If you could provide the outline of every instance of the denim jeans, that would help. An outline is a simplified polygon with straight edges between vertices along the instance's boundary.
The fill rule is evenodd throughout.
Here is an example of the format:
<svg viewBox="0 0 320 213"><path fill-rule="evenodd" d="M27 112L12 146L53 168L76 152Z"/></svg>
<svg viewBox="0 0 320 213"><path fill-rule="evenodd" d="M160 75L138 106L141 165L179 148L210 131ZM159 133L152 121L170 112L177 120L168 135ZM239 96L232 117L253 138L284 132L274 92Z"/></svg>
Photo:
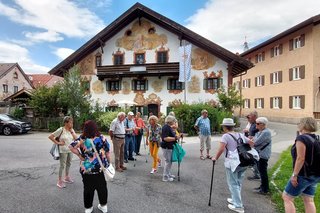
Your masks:
<svg viewBox="0 0 320 213"><path fill-rule="evenodd" d="M132 155L135 148L135 144L133 143L135 143L134 136L132 135L130 136L126 135L125 138L124 156L124 159L127 160L129 159L127 158L133 158L133 155Z"/></svg>
<svg viewBox="0 0 320 213"><path fill-rule="evenodd" d="M302 194L304 196L314 197L317 186L317 185L320 181L320 177L314 176L306 177L302 176L298 176L297 182L298 180L298 184L295 188L292 184L290 178L285 188L284 192L289 195L289 196L294 197L298 196Z"/></svg>
<svg viewBox="0 0 320 213"><path fill-rule="evenodd" d="M244 178L247 167L237 167L235 171L233 173L230 168L225 168L226 170L227 182L233 203L234 206L238 208L243 208L243 205L241 195L242 182Z"/></svg>

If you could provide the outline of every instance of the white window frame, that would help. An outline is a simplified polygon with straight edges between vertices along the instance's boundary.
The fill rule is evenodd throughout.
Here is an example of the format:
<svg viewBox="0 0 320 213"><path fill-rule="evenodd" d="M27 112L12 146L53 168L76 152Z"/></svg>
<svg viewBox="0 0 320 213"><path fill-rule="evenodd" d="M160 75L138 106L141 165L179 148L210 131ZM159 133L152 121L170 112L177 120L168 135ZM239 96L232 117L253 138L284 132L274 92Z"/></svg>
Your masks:
<svg viewBox="0 0 320 213"><path fill-rule="evenodd" d="M272 76L273 80L272 79L273 84L275 84L279 83L279 72L275 72L271 74L273 75Z"/></svg>
<svg viewBox="0 0 320 213"><path fill-rule="evenodd" d="M292 101L293 101L292 105L293 109L301 109L301 97L299 96L293 96Z"/></svg>
<svg viewBox="0 0 320 213"><path fill-rule="evenodd" d="M15 93L19 91L19 87L17 86L13 86L13 93Z"/></svg>
<svg viewBox="0 0 320 213"><path fill-rule="evenodd" d="M258 63L263 61L262 53L259 53L258 56Z"/></svg>
<svg viewBox="0 0 320 213"><path fill-rule="evenodd" d="M278 97L273 97L272 102L273 102L272 107L273 105L273 109L279 109L280 98Z"/></svg>
<svg viewBox="0 0 320 213"><path fill-rule="evenodd" d="M249 107L249 99L245 99L244 102L244 108L248 109Z"/></svg>
<svg viewBox="0 0 320 213"><path fill-rule="evenodd" d="M273 53L274 57L281 55L280 54L280 46L278 45L276 46L275 46L273 50L274 50L274 55Z"/></svg>
<svg viewBox="0 0 320 213"><path fill-rule="evenodd" d="M257 107L258 109L262 109L262 98L258 98L257 101Z"/></svg>
<svg viewBox="0 0 320 213"><path fill-rule="evenodd" d="M243 88L249 88L248 85L249 87L249 82L247 78L246 80L245 78Z"/></svg>
<svg viewBox="0 0 320 213"><path fill-rule="evenodd" d="M296 49L301 48L301 36L299 36L293 39L293 49Z"/></svg>
<svg viewBox="0 0 320 213"><path fill-rule="evenodd" d="M292 72L292 79L295 80L300 80L301 79L300 74L300 67L293 67Z"/></svg>
<svg viewBox="0 0 320 213"><path fill-rule="evenodd" d="M257 79L257 86L263 86L262 83L262 76L258 76Z"/></svg>

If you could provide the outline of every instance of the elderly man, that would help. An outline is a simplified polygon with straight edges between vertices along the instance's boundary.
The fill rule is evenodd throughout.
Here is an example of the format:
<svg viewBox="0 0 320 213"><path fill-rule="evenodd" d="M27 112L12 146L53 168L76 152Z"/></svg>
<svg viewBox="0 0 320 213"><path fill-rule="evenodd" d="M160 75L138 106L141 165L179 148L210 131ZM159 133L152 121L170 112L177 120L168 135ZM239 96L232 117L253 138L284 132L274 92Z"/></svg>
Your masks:
<svg viewBox="0 0 320 213"><path fill-rule="evenodd" d="M127 169L123 166L124 162L124 151L125 133L125 129L124 122L126 114L123 112L119 112L117 116L112 122L110 126L110 130L109 133L113 143L113 146L115 158L115 162L116 170L119 172L124 172L122 171Z"/></svg>
<svg viewBox="0 0 320 213"><path fill-rule="evenodd" d="M209 152L211 148L211 134L210 121L208 117L208 113L205 109L201 111L201 116L197 119L195 124L194 127L197 131L199 133L200 141L200 158L201 160L205 160L204 155L203 157L204 144L206 144L207 157L206 155L206 157L210 159L210 155Z"/></svg>
<svg viewBox="0 0 320 213"><path fill-rule="evenodd" d="M133 152L135 149L135 138L134 131L136 127L134 120L134 113L130 111L129 113L128 111L127 117L124 122L125 128L125 141L124 158L124 162L128 163L128 160L134 161L135 160L133 157Z"/></svg>

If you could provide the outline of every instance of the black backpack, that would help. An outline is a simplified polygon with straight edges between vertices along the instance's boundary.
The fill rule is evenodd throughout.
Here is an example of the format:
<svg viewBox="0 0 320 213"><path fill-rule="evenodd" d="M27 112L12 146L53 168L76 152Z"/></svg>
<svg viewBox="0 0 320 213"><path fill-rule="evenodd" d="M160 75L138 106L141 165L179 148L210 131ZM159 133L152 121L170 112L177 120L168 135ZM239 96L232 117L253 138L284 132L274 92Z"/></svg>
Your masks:
<svg viewBox="0 0 320 213"><path fill-rule="evenodd" d="M255 160L252 154L247 152L251 150L251 149L250 145L248 143L244 143L244 142L240 134L239 133L239 137L237 140L232 134L228 134L237 142L237 150L239 155L240 165L238 166L243 167L252 166L255 164ZM227 154L226 155L227 157Z"/></svg>
<svg viewBox="0 0 320 213"><path fill-rule="evenodd" d="M316 138L314 138L307 134L304 135L312 142L312 144L311 159L307 161L306 159L303 168L305 171L306 176L312 176L310 175L320 176L320 142L319 137L320 136L316 135Z"/></svg>

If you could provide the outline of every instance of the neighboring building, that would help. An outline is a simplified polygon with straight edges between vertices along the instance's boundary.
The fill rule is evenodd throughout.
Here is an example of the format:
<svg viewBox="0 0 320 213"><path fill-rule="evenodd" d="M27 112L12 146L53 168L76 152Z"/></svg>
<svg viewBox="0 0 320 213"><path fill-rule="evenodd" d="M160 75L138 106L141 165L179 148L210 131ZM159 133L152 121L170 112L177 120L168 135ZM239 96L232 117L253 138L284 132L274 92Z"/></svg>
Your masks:
<svg viewBox="0 0 320 213"><path fill-rule="evenodd" d="M23 89L31 89L33 88L31 83L28 77L17 63L0 63L0 86L1 84L0 93L0 100L2 100Z"/></svg>
<svg viewBox="0 0 320 213"><path fill-rule="evenodd" d="M216 92L218 88L232 84L232 77L253 67L251 63L169 19L142 5L137 3L67 58L51 70L50 74L62 76L75 64L79 66L81 73L88 81L88 89L94 99L107 108L111 109L118 106L122 103L136 103L134 110L141 112L145 115L150 112L157 115L161 112L166 114L170 105L184 101L184 87L187 92L186 99L188 103L197 102L213 102L218 100ZM192 44L191 81L185 84L178 81L179 69L179 46L183 45L185 41Z"/></svg>
<svg viewBox="0 0 320 213"><path fill-rule="evenodd" d="M55 75L43 74L28 74L29 78L34 88L39 88L37 87L44 86L51 87L57 83L63 81L63 78Z"/></svg>
<svg viewBox="0 0 320 213"><path fill-rule="evenodd" d="M265 116L274 121L280 121L293 123L297 123L301 117L310 116L320 119L320 96L319 92L320 80L320 15L317 15L297 25L246 51L240 55L256 65L245 73L247 74L234 78L234 83L240 90L244 98L244 105L241 111L241 115L245 115L255 109L261 116Z"/></svg>

